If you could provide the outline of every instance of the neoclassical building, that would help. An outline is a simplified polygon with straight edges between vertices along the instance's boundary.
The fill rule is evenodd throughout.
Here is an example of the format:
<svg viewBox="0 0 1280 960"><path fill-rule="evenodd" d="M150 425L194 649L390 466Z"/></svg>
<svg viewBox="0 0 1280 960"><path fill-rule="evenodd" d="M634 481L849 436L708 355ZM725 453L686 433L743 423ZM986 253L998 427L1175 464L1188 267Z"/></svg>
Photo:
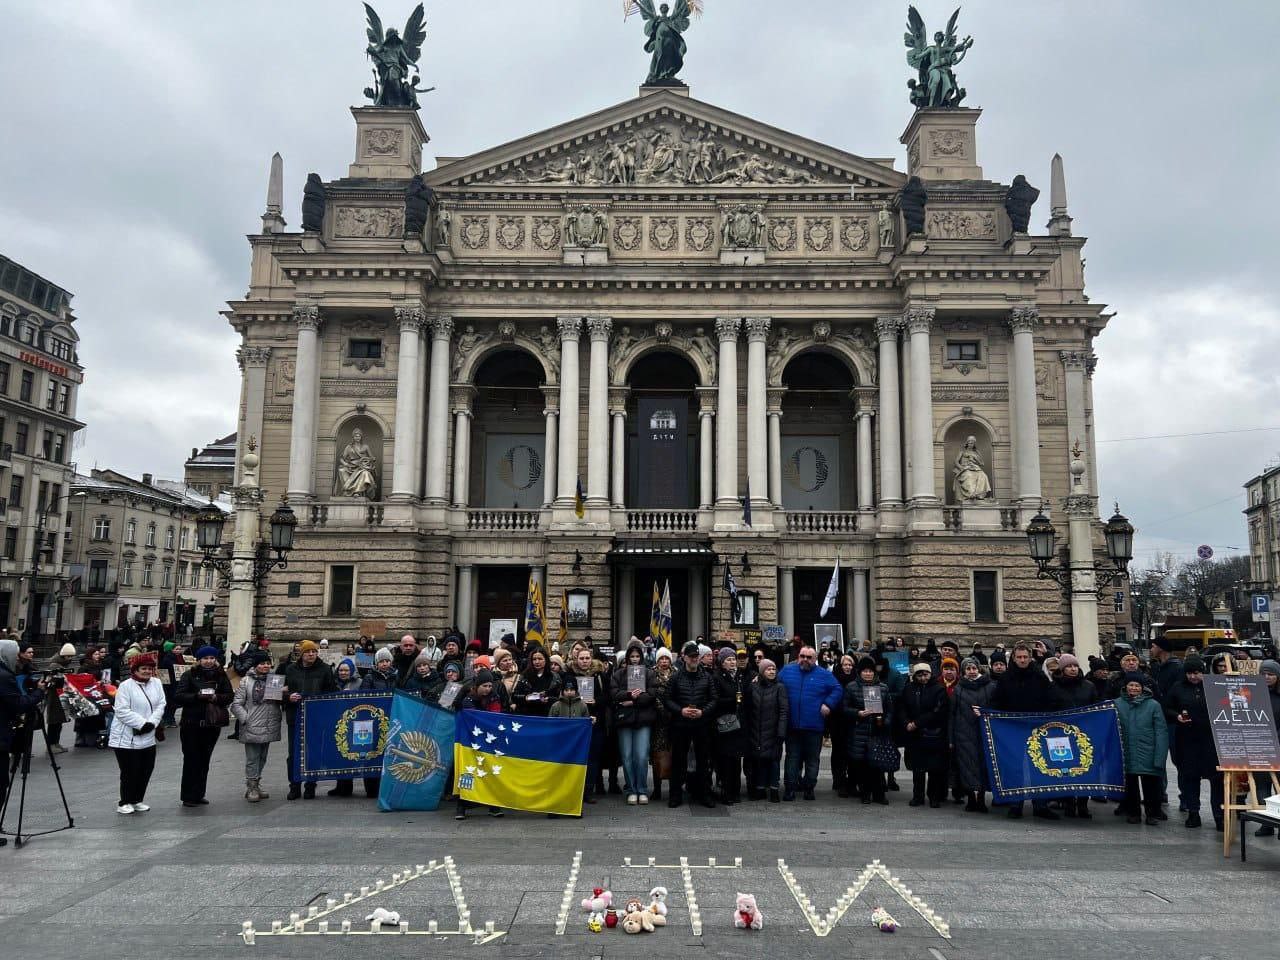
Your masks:
<svg viewBox="0 0 1280 960"><path fill-rule="evenodd" d="M390 631L432 631L454 622L470 635L488 635L492 621L520 620L530 572L543 583L553 623L565 590L575 590L571 635L605 638L647 633L653 584L670 585L676 638L731 629L724 563L747 593L742 630L775 623L810 637L837 556L843 573L838 605L825 620L843 624L846 638L1071 639L1071 608L1052 581L1037 580L1022 531L1043 500L1062 519L1074 448L1086 471L1073 503L1097 513L1092 381L1095 341L1109 318L1083 291L1082 238L1073 236L1057 158L1046 231L1014 234L1002 184L985 179L977 157L977 109L917 110L905 129L906 173L891 159L858 157L665 88L468 157L445 157L426 175L430 209L413 183L427 138L416 110L355 107L357 154L347 174L312 190L300 233L282 220L277 159L261 232L253 236L249 291L225 315L243 339L239 443L256 438L267 502L285 494L301 520L287 570L273 573L259 595L267 631L279 638L352 635L361 619L385 620ZM928 188L922 230L910 232L899 195L913 174ZM1097 603L1104 642L1117 620L1110 595Z"/></svg>

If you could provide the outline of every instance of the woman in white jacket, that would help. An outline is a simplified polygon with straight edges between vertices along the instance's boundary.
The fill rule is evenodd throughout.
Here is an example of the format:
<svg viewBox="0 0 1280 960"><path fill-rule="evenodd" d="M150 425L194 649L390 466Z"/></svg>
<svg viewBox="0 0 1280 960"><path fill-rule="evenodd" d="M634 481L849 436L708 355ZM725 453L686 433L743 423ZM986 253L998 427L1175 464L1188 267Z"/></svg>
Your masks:
<svg viewBox="0 0 1280 960"><path fill-rule="evenodd" d="M115 713L108 744L114 751L120 771L120 788L117 812L124 815L149 811L150 806L142 802L154 768L156 749L156 729L162 722L166 703L161 681L155 677L156 661L150 654L137 657L130 664L131 676L118 687L115 700Z"/></svg>

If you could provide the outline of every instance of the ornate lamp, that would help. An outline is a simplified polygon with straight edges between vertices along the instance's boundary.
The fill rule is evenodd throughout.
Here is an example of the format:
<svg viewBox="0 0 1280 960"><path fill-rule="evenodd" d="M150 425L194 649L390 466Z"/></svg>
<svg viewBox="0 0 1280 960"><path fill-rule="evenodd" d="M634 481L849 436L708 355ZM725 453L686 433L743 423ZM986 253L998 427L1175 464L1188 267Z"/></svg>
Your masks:
<svg viewBox="0 0 1280 960"><path fill-rule="evenodd" d="M197 547L207 555L219 549L225 523L225 516L218 508L211 504L198 514L196 519L197 537Z"/></svg>
<svg viewBox="0 0 1280 960"><path fill-rule="evenodd" d="M281 501L270 517L270 538L271 548L276 551L277 557L283 559L283 556L293 549L294 534L298 519L283 496Z"/></svg>
<svg viewBox="0 0 1280 960"><path fill-rule="evenodd" d="M1056 530L1049 518L1043 513L1043 507L1029 523L1026 532L1030 553L1042 572L1056 555Z"/></svg>
<svg viewBox="0 0 1280 960"><path fill-rule="evenodd" d="M1115 512L1104 527L1104 534L1108 556L1119 570L1124 570L1132 559L1133 549L1134 528L1127 518L1120 513L1117 502Z"/></svg>

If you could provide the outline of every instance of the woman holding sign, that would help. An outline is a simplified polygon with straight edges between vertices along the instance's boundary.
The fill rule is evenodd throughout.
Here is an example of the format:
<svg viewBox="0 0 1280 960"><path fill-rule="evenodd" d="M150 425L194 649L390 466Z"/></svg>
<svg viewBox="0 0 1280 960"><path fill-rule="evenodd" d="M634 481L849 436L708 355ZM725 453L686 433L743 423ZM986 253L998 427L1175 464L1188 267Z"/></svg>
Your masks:
<svg viewBox="0 0 1280 960"><path fill-rule="evenodd" d="M220 737L220 730L229 724L229 708L234 696L229 679L221 665L219 651L214 646L205 646L196 651L197 663L183 675L176 688L175 699L182 711L180 727L183 761L180 795L183 806L192 807L209 804L205 797L209 766L213 751Z"/></svg>
<svg viewBox="0 0 1280 960"><path fill-rule="evenodd" d="M657 679L654 671L646 665L644 645L634 637L628 645L623 662L614 671L612 680L614 720L618 735L625 784L626 802L631 805L649 803L648 774L652 727L657 717Z"/></svg>
<svg viewBox="0 0 1280 960"><path fill-rule="evenodd" d="M273 673L270 654L264 648L249 651L250 672L242 679L229 709L239 724L239 739L245 751L246 800L252 803L268 798L269 794L261 790L260 779L265 768L270 744L281 739L284 676Z"/></svg>

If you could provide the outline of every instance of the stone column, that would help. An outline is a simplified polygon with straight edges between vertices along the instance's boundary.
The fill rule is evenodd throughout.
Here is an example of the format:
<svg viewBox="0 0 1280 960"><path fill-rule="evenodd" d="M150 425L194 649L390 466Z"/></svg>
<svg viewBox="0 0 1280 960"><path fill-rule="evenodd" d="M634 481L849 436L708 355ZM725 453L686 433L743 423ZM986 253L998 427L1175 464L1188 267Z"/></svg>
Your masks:
<svg viewBox="0 0 1280 960"><path fill-rule="evenodd" d="M770 318L753 317L743 320L748 342L747 379L747 431L748 493L755 506L764 506L767 498L769 464L766 413L767 382L766 375L766 345L770 327Z"/></svg>
<svg viewBox="0 0 1280 960"><path fill-rule="evenodd" d="M902 501L902 463L897 335L902 321L897 317L887 316L876 319L876 330L879 343L879 403L880 477L879 502L882 508L899 506Z"/></svg>
<svg viewBox="0 0 1280 960"><path fill-rule="evenodd" d="M470 565L458 565L458 585L455 604L455 621L459 630L468 641L472 638L472 620L474 608L473 599L473 577L474 567Z"/></svg>
<svg viewBox="0 0 1280 960"><path fill-rule="evenodd" d="M1071 460L1072 492L1064 501L1069 525L1069 559L1071 571L1071 608L1073 653L1085 663L1090 656L1101 656L1098 620L1098 598L1093 547L1093 520L1097 513L1097 499L1087 494L1085 482L1086 466L1080 458Z"/></svg>
<svg viewBox="0 0 1280 960"><path fill-rule="evenodd" d="M449 404L450 344L453 332L453 319L448 316L434 316L430 320L432 343L430 361L425 474L425 489L427 501L440 505L446 504L448 479L446 468L448 452L448 410Z"/></svg>
<svg viewBox="0 0 1280 960"><path fill-rule="evenodd" d="M701 508L708 508L712 506L714 498L714 471L713 467L714 445L714 397L709 388L700 388L698 392L699 400L700 451L699 502Z"/></svg>
<svg viewBox="0 0 1280 960"><path fill-rule="evenodd" d="M250 437L262 438L266 374L271 352L271 347L245 345L238 351L237 358L243 373L244 421L237 443L238 450L247 451L247 443ZM242 467L239 456L237 456L235 483L241 483Z"/></svg>
<svg viewBox="0 0 1280 960"><path fill-rule="evenodd" d="M1090 353L1086 361L1085 404L1085 412L1086 436L1083 442L1086 451L1089 482L1088 487L1090 493L1094 496L1098 496L1099 489L1097 471L1096 441L1092 435L1094 403L1093 398L1093 380L1098 358L1096 354Z"/></svg>
<svg viewBox="0 0 1280 960"><path fill-rule="evenodd" d="M864 408L859 410L856 415L857 459L857 506L860 511L872 511L874 502L873 472L872 411Z"/></svg>
<svg viewBox="0 0 1280 960"><path fill-rule="evenodd" d="M678 649L685 641L693 639L699 635L707 636L706 587L707 570L703 567L693 567L689 569L688 580L689 593L687 634L683 637L678 635L679 625L673 626L673 645Z"/></svg>
<svg viewBox="0 0 1280 960"><path fill-rule="evenodd" d="M778 567L779 587L779 601L778 622L788 630L788 639L795 633L794 612L794 567Z"/></svg>
<svg viewBox="0 0 1280 960"><path fill-rule="evenodd" d="M611 491L611 502L613 507L620 509L625 507L626 480L625 467L626 423L626 402L627 392L626 388L616 388L611 391L610 404L610 415L612 424Z"/></svg>
<svg viewBox="0 0 1280 960"><path fill-rule="evenodd" d="M911 409L911 375L910 348L909 341L905 333L905 322L903 322L904 333L899 348L900 387L899 391L902 422L901 432L903 494L904 502L910 498L914 479L910 451L912 432Z"/></svg>
<svg viewBox="0 0 1280 960"><path fill-rule="evenodd" d="M415 472L420 453L418 441L419 427L420 396L419 392L421 359L419 351L421 329L425 321L421 307L395 307L395 315L400 329L400 340L397 373L394 428L395 434L392 490L389 499L395 501L410 501L416 498Z"/></svg>
<svg viewBox="0 0 1280 960"><path fill-rule="evenodd" d="M469 386L454 388L451 408L454 419L453 491L452 502L454 507L465 509L469 504L470 456L472 406L475 389Z"/></svg>
<svg viewBox="0 0 1280 960"><path fill-rule="evenodd" d="M1090 355L1083 351L1061 351L1059 355L1064 371L1066 412L1067 416L1067 450L1069 458L1074 444L1077 440L1084 446L1087 434L1086 415L1086 368ZM1090 488L1089 493L1097 492Z"/></svg>
<svg viewBox="0 0 1280 960"><path fill-rule="evenodd" d="M870 644L870 630L868 582L868 571L861 569L855 569L852 576L853 584L852 591L853 605L853 635L855 642L855 647L864 648Z"/></svg>
<svg viewBox="0 0 1280 960"><path fill-rule="evenodd" d="M854 575L855 571L851 568L843 568L841 572L842 581L839 586L842 595L849 598L845 611L846 618L844 627L846 650L851 651L856 648L856 619L854 588Z"/></svg>
<svg viewBox="0 0 1280 960"><path fill-rule="evenodd" d="M781 388L771 389L768 404L768 481L769 499L775 507L782 508L781 428L780 424L783 414L781 410L781 398L785 390Z"/></svg>
<svg viewBox="0 0 1280 960"><path fill-rule="evenodd" d="M301 503L314 499L315 483L315 438L319 383L318 335L321 324L319 307L313 304L297 304L292 310L297 329L297 342L287 498L294 503Z"/></svg>
<svg viewBox="0 0 1280 960"><path fill-rule="evenodd" d="M618 599L617 607L618 613L617 631L618 645L623 647L634 630L634 622L635 568L628 566L619 566L617 579Z"/></svg>
<svg viewBox="0 0 1280 960"><path fill-rule="evenodd" d="M426 431L425 427L429 390L429 360L431 344L431 330L425 314L424 315L418 339L418 376L414 431L415 441L413 480L414 495L418 498L425 496L425 447Z"/></svg>
<svg viewBox="0 0 1280 960"><path fill-rule="evenodd" d="M609 451L608 358L612 321L608 318L588 318L586 322L590 339L588 402L588 461L587 498L595 505L607 504L609 495Z"/></svg>
<svg viewBox="0 0 1280 960"><path fill-rule="evenodd" d="M737 421L738 406L737 389L737 341L740 322L737 318L721 318L716 320L716 330L719 341L717 428L716 487L716 503L718 507L735 507L738 503L738 448Z"/></svg>
<svg viewBox="0 0 1280 960"><path fill-rule="evenodd" d="M558 387L543 387L546 405L543 412L545 420L544 461L543 466L544 492L544 506L550 506L556 500L558 430Z"/></svg>
<svg viewBox="0 0 1280 960"><path fill-rule="evenodd" d="M575 317L562 317L557 320L561 343L560 386L560 398L557 500L570 504L575 496L577 479L579 443L579 342L582 319Z"/></svg>
<svg viewBox="0 0 1280 960"><path fill-rule="evenodd" d="M1033 305L1013 307L1010 318L1010 325L1013 336L1014 390L1014 408L1016 428L1017 497L1027 504L1038 504L1041 499L1040 462L1038 424L1038 404L1036 388L1033 330L1039 319L1039 309Z"/></svg>
<svg viewBox="0 0 1280 960"><path fill-rule="evenodd" d="M911 498L925 505L935 505L937 501L935 487L932 400L930 331L936 311L930 307L912 307L907 310L905 322L909 337L911 372L910 390L911 424L910 452L913 472Z"/></svg>
<svg viewBox="0 0 1280 960"><path fill-rule="evenodd" d="M257 588L252 575L257 550L261 517L259 508L264 495L258 485L259 456L251 447L240 460L242 482L232 490L235 515L235 526L228 598L227 647L228 654L239 649L252 638Z"/></svg>

